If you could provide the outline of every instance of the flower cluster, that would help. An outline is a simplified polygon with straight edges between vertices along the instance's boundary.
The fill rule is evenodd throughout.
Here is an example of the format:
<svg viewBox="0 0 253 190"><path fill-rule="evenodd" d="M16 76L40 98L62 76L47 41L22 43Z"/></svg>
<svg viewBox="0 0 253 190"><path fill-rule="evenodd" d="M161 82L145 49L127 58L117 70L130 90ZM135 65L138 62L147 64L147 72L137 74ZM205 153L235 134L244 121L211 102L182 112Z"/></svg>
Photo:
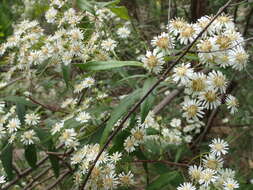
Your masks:
<svg viewBox="0 0 253 190"><path fill-rule="evenodd" d="M134 177L131 171L119 173L116 169L116 164L121 160L122 154L118 152L109 155L107 151L103 152L96 165L92 172L91 177L87 185L88 188L106 190L111 189L116 189L120 186L129 186L134 185L134 181L133 177ZM86 145L81 148L72 155L71 160L71 165L75 165L79 164L78 169L76 173L75 179L77 184L80 184L83 176L87 173L91 165L95 159L101 147L97 144L93 144L95 145L89 144L91 145Z"/></svg>
<svg viewBox="0 0 253 190"><path fill-rule="evenodd" d="M191 182L186 182L180 185L177 189L178 190L194 190L198 189L203 190L210 189L214 188L218 190L233 190L239 188L239 186L238 182L234 179L235 177L235 173L236 172L231 169L227 168L223 168L223 162L224 162L221 156L225 155L228 151L228 144L227 142L223 140L218 138L219 139L213 139L212 143L209 146L211 149L209 153L205 155L203 159L201 161L201 165L199 166L196 165L190 166L188 171L190 178Z"/></svg>

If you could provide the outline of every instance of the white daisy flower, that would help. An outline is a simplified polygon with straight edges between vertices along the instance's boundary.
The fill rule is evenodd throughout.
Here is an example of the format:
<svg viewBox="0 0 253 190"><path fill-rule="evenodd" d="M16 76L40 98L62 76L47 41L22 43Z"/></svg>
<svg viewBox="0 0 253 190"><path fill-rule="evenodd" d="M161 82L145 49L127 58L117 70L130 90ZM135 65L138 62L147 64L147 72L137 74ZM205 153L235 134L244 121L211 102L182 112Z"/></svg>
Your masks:
<svg viewBox="0 0 253 190"><path fill-rule="evenodd" d="M154 49L153 52L149 51L147 51L146 56L142 58L142 63L143 61L144 66L148 71L153 72L157 74L158 73L162 70L162 66L164 63L165 62L163 58L163 53L158 50L159 49Z"/></svg>
<svg viewBox="0 0 253 190"><path fill-rule="evenodd" d="M144 140L145 134L146 136L145 132L145 128L143 127L135 127L137 128L132 128L131 131L132 136L134 137L137 143L142 143Z"/></svg>
<svg viewBox="0 0 253 190"><path fill-rule="evenodd" d="M201 39L197 45L198 52L199 50L198 56L201 62L202 63L206 64L210 64L214 62L216 53L215 51L219 49L219 46L215 43L215 39L213 38L208 38L204 40L202 40Z"/></svg>
<svg viewBox="0 0 253 190"><path fill-rule="evenodd" d="M77 134L73 128L69 129L65 129L59 139L61 143L63 143L67 146L71 146L73 143L74 141L75 143Z"/></svg>
<svg viewBox="0 0 253 190"><path fill-rule="evenodd" d="M229 179L231 178L227 179L224 183L224 190L233 190L239 188L239 186L238 182L233 179Z"/></svg>
<svg viewBox="0 0 253 190"><path fill-rule="evenodd" d="M238 111L239 103L237 99L233 96L232 95L228 95L226 98L226 104L228 108L229 110L230 108L230 113L233 114L237 112Z"/></svg>
<svg viewBox="0 0 253 190"><path fill-rule="evenodd" d="M187 23L183 18L176 18L174 19L169 21L168 28L169 32L172 32L175 36L179 34L179 33L182 29L184 27L188 24Z"/></svg>
<svg viewBox="0 0 253 190"><path fill-rule="evenodd" d="M77 117L76 118L77 121L81 123L87 123L91 118L90 114L84 111L80 113L79 113Z"/></svg>
<svg viewBox="0 0 253 190"><path fill-rule="evenodd" d="M186 45L192 42L197 36L198 35L194 25L192 24L187 24L181 28L179 32L179 36L178 38L181 44Z"/></svg>
<svg viewBox="0 0 253 190"><path fill-rule="evenodd" d="M113 154L108 157L110 157L109 160L114 163L118 162L121 158L122 157L122 153L118 152L117 152L113 153Z"/></svg>
<svg viewBox="0 0 253 190"><path fill-rule="evenodd" d="M229 60L229 56L227 52L216 52L215 55L214 62L218 64L220 67L225 68L231 65Z"/></svg>
<svg viewBox="0 0 253 190"><path fill-rule="evenodd" d="M129 152L129 153L134 151L135 150L135 146L139 145L138 144L135 138L131 136L129 136L129 138L128 136L126 140L125 138L124 146L126 151Z"/></svg>
<svg viewBox="0 0 253 190"><path fill-rule="evenodd" d="M33 142L39 139L35 136L35 134L34 130L31 130L24 132L22 136L21 134L21 142L25 145L30 145L35 143Z"/></svg>
<svg viewBox="0 0 253 190"><path fill-rule="evenodd" d="M216 155L218 156L225 155L227 153L228 147L228 143L225 141L219 138L217 139L213 139L211 144L209 146L211 149L211 153Z"/></svg>
<svg viewBox="0 0 253 190"><path fill-rule="evenodd" d="M68 33L70 37L71 40L74 41L79 41L84 39L83 32L78 28L75 28L71 29Z"/></svg>
<svg viewBox="0 0 253 190"><path fill-rule="evenodd" d="M213 24L215 27L217 32L222 32L220 31L224 28L227 29L231 29L235 28L234 21L233 23L233 18L230 16L222 13L222 15L218 16L217 19L216 18Z"/></svg>
<svg viewBox="0 0 253 190"><path fill-rule="evenodd" d="M130 28L128 28L124 26L124 27L119 28L116 33L117 33L117 34L120 38L124 39L128 38L131 32L129 29Z"/></svg>
<svg viewBox="0 0 253 190"><path fill-rule="evenodd" d="M244 69L246 67L249 56L246 52L243 47L240 46L232 50L229 50L228 54L229 56L229 60L231 65L233 69L240 71Z"/></svg>
<svg viewBox="0 0 253 190"><path fill-rule="evenodd" d="M103 50L108 51L113 51L117 46L117 42L114 40L110 38L109 38L106 40L102 41L101 46Z"/></svg>
<svg viewBox="0 0 253 190"><path fill-rule="evenodd" d="M208 85L207 82L207 76L203 73L193 73L193 74L190 81L187 85L187 87L185 91L188 94L198 95L201 92L205 91Z"/></svg>
<svg viewBox="0 0 253 190"><path fill-rule="evenodd" d="M40 117L36 114L32 113L30 114L26 114L25 117L25 123L28 125L37 125L39 123Z"/></svg>
<svg viewBox="0 0 253 190"><path fill-rule="evenodd" d="M192 180L199 181L201 175L203 170L204 169L200 166L192 165L194 166L190 166L188 172Z"/></svg>
<svg viewBox="0 0 253 190"><path fill-rule="evenodd" d="M173 69L173 73L172 78L174 82L179 83L179 85L185 85L189 82L191 77L192 77L194 72L192 68L191 67L190 63L182 63L181 65L176 67Z"/></svg>
<svg viewBox="0 0 253 190"><path fill-rule="evenodd" d="M126 175L124 172L123 172L119 174L119 180L121 184L126 186L130 186L135 184L134 180L134 176L131 172L130 170Z"/></svg>
<svg viewBox="0 0 253 190"><path fill-rule="evenodd" d="M201 105L207 109L214 109L218 107L221 103L220 97L218 95L217 90L213 89L214 90L207 90L203 92L201 92L198 98L199 100L203 101Z"/></svg>
<svg viewBox="0 0 253 190"><path fill-rule="evenodd" d="M51 130L52 135L56 134L57 132L61 132L60 131L64 126L64 122L59 122L54 125L53 126Z"/></svg>
<svg viewBox="0 0 253 190"><path fill-rule="evenodd" d="M231 39L227 36L223 34L219 34L221 35L218 35L214 37L215 42L219 48L220 51L225 51L232 47L232 43Z"/></svg>
<svg viewBox="0 0 253 190"><path fill-rule="evenodd" d="M151 44L152 46L157 48L161 50L166 50L173 49L174 47L174 37L172 36L168 33L163 32L163 33L160 34L162 35L156 36L154 37L152 41L151 39Z"/></svg>
<svg viewBox="0 0 253 190"><path fill-rule="evenodd" d="M177 190L196 190L196 187L191 183L186 183L186 182L182 184L178 187L177 186Z"/></svg>
<svg viewBox="0 0 253 190"><path fill-rule="evenodd" d="M11 133L16 132L21 126L20 127L21 124L19 119L18 118L14 118L10 120L9 121L6 127L7 127L8 132Z"/></svg>
<svg viewBox="0 0 253 190"><path fill-rule="evenodd" d="M190 98L186 99L185 100L182 104L182 108L184 112L183 113L183 117L188 118L186 119L191 119L198 120L198 118L203 118L204 113L203 110L204 109L201 105L201 102L199 100L193 99L188 99Z"/></svg>
<svg viewBox="0 0 253 190"><path fill-rule="evenodd" d="M196 30L198 34L208 25L212 18L208 16L202 16L202 17L198 19L195 25ZM215 27L212 23L201 36L206 37L208 35L213 35L215 32Z"/></svg>
<svg viewBox="0 0 253 190"><path fill-rule="evenodd" d="M221 91L221 93L225 93L226 91L227 85L227 81L225 76L222 72L213 70L212 72L208 73L208 78L207 76L208 84L210 85L209 87L217 89Z"/></svg>
<svg viewBox="0 0 253 190"><path fill-rule="evenodd" d="M217 156L211 152L211 154L205 155L205 157L203 159L203 163L206 168L210 168L211 169L217 171L222 168L223 164L223 162L222 158L221 158Z"/></svg>
<svg viewBox="0 0 253 190"><path fill-rule="evenodd" d="M216 173L217 173L216 171L208 168L204 170L203 170L200 176L199 183L206 187L210 185L208 184L214 183L217 179Z"/></svg>

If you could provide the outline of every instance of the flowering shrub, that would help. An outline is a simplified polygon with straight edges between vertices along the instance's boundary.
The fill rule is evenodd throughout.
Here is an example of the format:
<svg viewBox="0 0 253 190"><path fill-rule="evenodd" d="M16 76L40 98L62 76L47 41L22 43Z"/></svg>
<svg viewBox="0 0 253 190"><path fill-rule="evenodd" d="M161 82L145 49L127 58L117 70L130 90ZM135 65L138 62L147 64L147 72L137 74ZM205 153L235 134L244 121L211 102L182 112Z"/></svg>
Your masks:
<svg viewBox="0 0 253 190"><path fill-rule="evenodd" d="M159 177L155 179L147 178L148 190L161 189L167 186L176 190L217 189L231 190L239 188L234 170L225 168L222 156L228 153L228 142L216 137L210 145L210 152L198 155L196 151L210 128L218 110L225 106L231 114L236 114L239 108L238 100L233 94L233 83L231 82L238 72L244 72L250 55L245 51L245 41L230 15L223 13L223 10L229 6L231 0L214 16L203 16L194 23L189 23L182 18L174 18L169 20L165 29L148 42L140 38L140 32L131 19L125 7L119 5L119 1L106 2L51 0L49 4L47 1L30 2L25 0L22 6L16 5L22 13L19 20L13 24L13 32L0 46L1 66L5 72L1 73L0 131L2 168L0 180L3 189L8 189L15 185L20 189L35 189L37 179L48 174L49 178L45 183L44 189L52 189L62 181L66 181L66 189L137 189L143 181L141 176L145 171L147 175L155 176L153 172L149 173L148 163L154 163L154 170L160 169ZM29 12L35 4L42 7L41 19L30 19ZM176 167L187 167L194 162L194 165L189 167L190 182L184 182L182 175ZM170 115L160 114L161 110L173 100L177 101ZM37 172L32 181L26 178L33 171ZM140 171L141 166L136 163L143 163L144 171ZM18 167L29 168L20 171ZM50 177L52 168L54 178ZM167 165L174 166L169 169Z"/></svg>

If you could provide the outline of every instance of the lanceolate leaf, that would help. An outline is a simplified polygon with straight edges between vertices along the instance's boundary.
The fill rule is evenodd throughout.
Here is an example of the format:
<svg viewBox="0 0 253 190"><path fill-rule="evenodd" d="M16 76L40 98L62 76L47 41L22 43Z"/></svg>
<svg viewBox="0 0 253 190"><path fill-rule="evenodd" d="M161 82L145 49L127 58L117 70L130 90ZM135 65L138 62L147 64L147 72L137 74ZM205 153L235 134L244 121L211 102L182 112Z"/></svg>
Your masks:
<svg viewBox="0 0 253 190"><path fill-rule="evenodd" d="M107 124L103 132L102 137L100 143L102 145L105 143L111 132L113 127L118 120L129 111L129 110L136 102L140 97L141 91L140 89L139 89L135 91L122 100L118 106L114 108L112 112L111 117L107 123Z"/></svg>
<svg viewBox="0 0 253 190"><path fill-rule="evenodd" d="M25 147L25 157L28 163L32 168L36 168L37 159L37 155L36 148L34 144L30 145L29 145Z"/></svg>
<svg viewBox="0 0 253 190"><path fill-rule="evenodd" d="M145 119L153 105L155 98L154 94L152 92L141 105L141 122L144 122ZM143 97L150 88L157 80L156 78L150 78L146 80L144 84L142 94L144 95L142 95Z"/></svg>
<svg viewBox="0 0 253 190"><path fill-rule="evenodd" d="M109 9L119 17L123 19L128 20L131 18L129 17L127 8L123 6L119 6L117 7L113 7Z"/></svg>
<svg viewBox="0 0 253 190"><path fill-rule="evenodd" d="M52 137L49 132L43 129L37 128L35 130L43 146L47 147L48 151L55 152L56 150L56 149L53 143L52 138ZM54 155L49 155L49 159L51 163L52 167L53 170L56 177L60 176L59 175L60 168L59 163L59 159Z"/></svg>
<svg viewBox="0 0 253 190"><path fill-rule="evenodd" d="M18 103L16 105L16 112L21 123L24 124L25 116L26 108L24 104Z"/></svg>
<svg viewBox="0 0 253 190"><path fill-rule="evenodd" d="M13 152L13 148L12 144L7 144L3 149L1 153L1 161L4 169L7 175L8 180L12 180L14 176L12 164Z"/></svg>
<svg viewBox="0 0 253 190"><path fill-rule="evenodd" d="M178 183L178 179L181 178L180 174L176 171L172 171L171 173L171 171L167 173L161 175L147 187L147 190L156 190L161 189L166 186L171 185L175 188L179 185Z"/></svg>
<svg viewBox="0 0 253 190"><path fill-rule="evenodd" d="M111 69L116 68L127 66L135 66L142 67L143 64L141 62L133 61L118 61L114 60L116 61L93 61L82 64L75 64L75 66L77 66L84 70L96 71L103 70L107 70Z"/></svg>
<svg viewBox="0 0 253 190"><path fill-rule="evenodd" d="M6 97L2 100L13 102L11 103L21 104L25 105L29 107L33 107L37 106L30 101L23 97L15 96L9 96L7 97Z"/></svg>

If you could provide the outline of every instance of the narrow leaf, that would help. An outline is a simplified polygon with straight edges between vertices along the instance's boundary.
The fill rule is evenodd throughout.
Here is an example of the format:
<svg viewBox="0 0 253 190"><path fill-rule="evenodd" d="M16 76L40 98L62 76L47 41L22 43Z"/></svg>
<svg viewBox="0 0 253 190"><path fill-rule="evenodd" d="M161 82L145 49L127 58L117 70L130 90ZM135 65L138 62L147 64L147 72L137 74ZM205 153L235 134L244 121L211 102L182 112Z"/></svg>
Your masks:
<svg viewBox="0 0 253 190"><path fill-rule="evenodd" d="M105 143L111 132L113 127L118 120L125 114L129 111L129 110L135 103L139 98L141 93L141 90L139 89L135 91L122 100L118 106L114 108L112 112L111 117L107 123L107 124L103 132L102 137L100 143L102 145Z"/></svg>
<svg viewBox="0 0 253 190"><path fill-rule="evenodd" d="M14 176L12 163L13 155L13 148L12 144L7 144L3 149L1 153L1 161L4 169L7 175L8 180L12 180Z"/></svg>
<svg viewBox="0 0 253 190"><path fill-rule="evenodd" d="M113 7L109 9L119 17L123 19L128 20L130 19L127 8L124 6L120 6L116 7Z"/></svg>
<svg viewBox="0 0 253 190"><path fill-rule="evenodd" d="M147 190L154 190L163 189L161 188L165 187L170 184L170 185L175 186L179 185L174 183L176 182L174 181L179 181L174 179L179 178L180 178L180 176L178 172L176 171L171 171L173 172L169 172L161 175L155 180L147 187Z"/></svg>
<svg viewBox="0 0 253 190"><path fill-rule="evenodd" d="M16 103L16 112L21 123L24 124L25 116L26 109L25 105L20 103Z"/></svg>
<svg viewBox="0 0 253 190"><path fill-rule="evenodd" d="M37 155L36 148L34 144L30 145L29 145L25 147L25 157L28 163L32 168L36 168L37 159Z"/></svg>
<svg viewBox="0 0 253 190"><path fill-rule="evenodd" d="M155 96L154 96L153 92L152 92L141 105L141 122L145 122L144 121L149 112L152 107L155 100ZM150 78L146 80L143 87L142 95L143 97L150 88L157 80L156 78Z"/></svg>
<svg viewBox="0 0 253 190"><path fill-rule="evenodd" d="M117 68L127 66L137 66L141 67L144 65L140 62L134 61L92 61L82 64L75 64L75 66L77 66L82 69L85 70L97 71L102 70L108 70L113 68Z"/></svg>

